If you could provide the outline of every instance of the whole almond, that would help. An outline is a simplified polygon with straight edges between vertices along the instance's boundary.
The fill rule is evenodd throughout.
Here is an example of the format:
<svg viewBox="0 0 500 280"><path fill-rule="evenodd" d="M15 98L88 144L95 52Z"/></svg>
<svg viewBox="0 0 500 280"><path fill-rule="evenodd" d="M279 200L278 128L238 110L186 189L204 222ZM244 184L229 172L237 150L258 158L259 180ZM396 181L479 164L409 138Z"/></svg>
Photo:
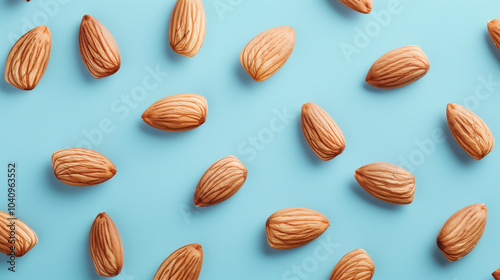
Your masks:
<svg viewBox="0 0 500 280"><path fill-rule="evenodd" d="M52 165L55 176L63 183L74 186L90 186L105 182L114 176L117 171L113 163L103 155L90 149L78 148L73 148L56 151L52 154Z"/></svg>
<svg viewBox="0 0 500 280"><path fill-rule="evenodd" d="M488 31L491 38L496 47L500 50L500 19L492 19L494 20L490 20L487 24Z"/></svg>
<svg viewBox="0 0 500 280"><path fill-rule="evenodd" d="M91 256L96 272L101 276L111 277L119 274L122 268L124 260L124 255L122 243L117 229L111 218L106 213L102 212L95 219L90 230L89 247Z"/></svg>
<svg viewBox="0 0 500 280"><path fill-rule="evenodd" d="M426 56L420 47L412 45L399 48L391 51L385 54L375 61L368 72L366 79L367 83L375 87L387 89L396 88L404 86L414 82L421 78L429 71L430 65Z"/></svg>
<svg viewBox="0 0 500 280"><path fill-rule="evenodd" d="M293 51L295 43L295 32L293 28L286 26L281 26L270 29L261 33L255 37L245 46L240 55L240 62L243 67L254 80L258 82L262 82L270 77L283 66Z"/></svg>
<svg viewBox="0 0 500 280"><path fill-rule="evenodd" d="M447 121L451 132L457 142L470 156L477 160L481 159L491 152L494 146L494 139L488 126L476 115L464 107L450 102L447 106Z"/></svg>
<svg viewBox="0 0 500 280"><path fill-rule="evenodd" d="M41 79L47 67L49 60L51 48L51 33L47 26L41 25L29 31L25 34L14 44L7 57L4 75L6 81L10 84L22 90L30 90L34 89Z"/></svg>
<svg viewBox="0 0 500 280"><path fill-rule="evenodd" d="M493 278L496 280L500 280L500 268L497 269L497 270L492 273Z"/></svg>
<svg viewBox="0 0 500 280"><path fill-rule="evenodd" d="M201 245L194 243L182 247L173 252L170 256L165 259L158 269L153 279L154 280L197 280L201 271L203 259L203 251Z"/></svg>
<svg viewBox="0 0 500 280"><path fill-rule="evenodd" d="M94 78L100 79L111 75L117 72L120 68L121 62L120 53L116 42L111 34L106 27L93 17L89 15L84 15L81 22L79 33L79 44L81 57L84 63Z"/></svg>
<svg viewBox="0 0 500 280"><path fill-rule="evenodd" d="M204 41L206 26L206 22L203 4L201 0L177 0L171 16L169 30L169 39L171 48L177 53L189 57L194 57L199 51Z"/></svg>
<svg viewBox="0 0 500 280"><path fill-rule="evenodd" d="M448 260L452 262L457 260L463 257L471 251L476 245L480 239L485 229L487 218L487 207L483 204L474 204L463 208L451 216L444 224L437 237L437 244L439 248Z"/></svg>
<svg viewBox="0 0 500 280"><path fill-rule="evenodd" d="M30 227L20 220L12 216L7 213L0 211L0 252L10 256L12 250L16 257L20 257L24 255L29 251L37 244L38 240L37 236L33 230ZM14 235L10 234L14 231Z"/></svg>
<svg viewBox="0 0 500 280"><path fill-rule="evenodd" d="M147 124L158 129L174 132L184 131L196 128L205 122L207 114L207 104L206 100L203 96L195 94L177 94L161 99L153 104L143 113L142 118Z"/></svg>
<svg viewBox="0 0 500 280"><path fill-rule="evenodd" d="M293 207L280 210L271 215L266 222L266 229L267 241L272 248L279 249L288 249L298 247L306 244L312 241L321 235L330 225L329 221L325 216L318 212L310 209L298 207Z"/></svg>
<svg viewBox="0 0 500 280"><path fill-rule="evenodd" d="M197 186L194 196L194 205L201 207L214 205L226 200L232 196L241 188L245 181L247 176L247 170L243 163L234 156L228 156L219 160L209 167L200 180Z"/></svg>
<svg viewBox="0 0 500 280"><path fill-rule="evenodd" d="M341 3L355 11L366 14L368 14L371 12L372 8L373 5L372 0L339 0Z"/></svg>
<svg viewBox="0 0 500 280"><path fill-rule="evenodd" d="M303 133L306 140L311 148L318 157L324 161L331 160L343 152L345 148L345 140L342 132L340 129L330 116L318 105L309 102L304 104L302 107L301 116L301 124Z"/></svg>
<svg viewBox="0 0 500 280"><path fill-rule="evenodd" d="M355 177L359 184L371 195L383 201L396 204L409 204L413 201L415 190L415 178L410 172L396 165L388 163L380 163L372 163L361 167L355 171Z"/></svg>
<svg viewBox="0 0 500 280"><path fill-rule="evenodd" d="M375 271L375 267L373 261L366 252L362 249L357 249L350 252L344 256L340 260L335 267L329 279L332 280L368 280L372 279Z"/></svg>

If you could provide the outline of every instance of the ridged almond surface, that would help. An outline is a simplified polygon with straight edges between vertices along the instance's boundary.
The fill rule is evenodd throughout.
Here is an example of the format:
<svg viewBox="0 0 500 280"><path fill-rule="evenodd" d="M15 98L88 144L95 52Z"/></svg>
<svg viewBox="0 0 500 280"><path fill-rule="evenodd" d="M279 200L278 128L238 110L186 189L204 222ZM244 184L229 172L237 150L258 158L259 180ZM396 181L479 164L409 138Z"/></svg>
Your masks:
<svg viewBox="0 0 500 280"><path fill-rule="evenodd" d="M63 183L74 186L90 186L105 182L114 176L117 170L113 163L103 155L90 149L76 148L71 148L57 151L52 154L52 164L55 176Z"/></svg>
<svg viewBox="0 0 500 280"><path fill-rule="evenodd" d="M368 280L372 279L375 271L375 267L373 261L366 252L362 249L357 249L350 252L344 256L340 260L335 267L329 279L332 280Z"/></svg>
<svg viewBox="0 0 500 280"><path fill-rule="evenodd" d="M452 262L457 260L463 257L473 249L479 241L485 229L487 218L487 207L483 204L474 204L463 208L455 213L446 221L437 237L437 244L439 248L448 260Z"/></svg>
<svg viewBox="0 0 500 280"><path fill-rule="evenodd" d="M194 57L199 51L204 41L206 26L206 22L203 4L201 0L177 0L172 13L169 28L169 40L171 48L177 53L189 57Z"/></svg>
<svg viewBox="0 0 500 280"><path fill-rule="evenodd" d="M496 280L500 280L500 268L497 269L497 270L492 273L493 278Z"/></svg>
<svg viewBox="0 0 500 280"><path fill-rule="evenodd" d="M355 177L359 184L369 193L373 196L383 201L396 204L409 204L413 201L415 190L415 178L410 172L396 165L388 163L372 163L361 167L355 171Z"/></svg>
<svg viewBox="0 0 500 280"><path fill-rule="evenodd" d="M293 51L295 43L295 32L293 28L286 26L281 26L270 29L261 33L255 37L245 46L240 55L240 62L243 67L254 80L258 82L262 82L270 77L283 66Z"/></svg>
<svg viewBox="0 0 500 280"><path fill-rule="evenodd" d="M492 19L494 20L490 20L487 24L488 31L491 38L496 47L500 50L500 19Z"/></svg>
<svg viewBox="0 0 500 280"><path fill-rule="evenodd" d="M51 48L51 33L47 26L41 25L29 31L25 34L14 44L7 57L4 75L6 81L10 84L22 90L30 90L34 89L41 79L47 67L49 60Z"/></svg>
<svg viewBox="0 0 500 280"><path fill-rule="evenodd" d="M302 107L301 116L301 125L304 136L309 145L317 156L324 161L331 160L343 152L345 148L345 140L342 132L340 129L330 116L318 105L309 102L304 104Z"/></svg>
<svg viewBox="0 0 500 280"><path fill-rule="evenodd" d="M107 28L96 19L89 15L84 15L81 22L79 33L79 44L81 57L84 63L94 78L100 79L111 75L115 73L120 69L121 61L120 54L117 43Z"/></svg>
<svg viewBox="0 0 500 280"><path fill-rule="evenodd" d="M277 249L288 249L298 247L306 244L312 241L321 235L330 225L329 221L325 216L318 212L310 209L298 207L293 207L280 210L271 215L266 222L266 233L268 242L271 247Z"/></svg>
<svg viewBox="0 0 500 280"><path fill-rule="evenodd" d="M124 255L122 243L117 229L111 218L106 213L102 212L95 219L91 228L89 242L90 253L96 271L98 275L109 277L115 276L119 274L122 268L124 260Z"/></svg>
<svg viewBox="0 0 500 280"><path fill-rule="evenodd" d="M219 160L209 167L200 180L197 186L194 196L194 205L201 207L214 205L226 200L232 196L241 188L245 181L247 176L247 170L243 163L234 156L228 156Z"/></svg>
<svg viewBox="0 0 500 280"><path fill-rule="evenodd" d="M396 88L404 86L414 82L421 78L429 71L430 65L426 56L420 47L412 45L399 48L391 51L385 54L375 61L368 72L366 78L366 82L375 87L387 89Z"/></svg>
<svg viewBox="0 0 500 280"><path fill-rule="evenodd" d="M153 104L143 113L142 118L147 124L158 129L174 132L183 131L193 129L201 125L205 122L207 114L207 104L206 100L203 96L195 94L177 94L161 99Z"/></svg>
<svg viewBox="0 0 500 280"><path fill-rule="evenodd" d="M182 247L175 251L168 257L163 262L158 269L153 279L154 280L197 280L201 271L203 259L203 251L201 245L194 243Z"/></svg>
<svg viewBox="0 0 500 280"><path fill-rule="evenodd" d="M372 8L373 5L372 0L339 0L341 3L355 11L366 14L368 14L371 12Z"/></svg>
<svg viewBox="0 0 500 280"><path fill-rule="evenodd" d="M457 142L470 156L477 160L481 159L491 152L494 146L494 139L488 126L476 115L464 107L450 102L447 106L447 121L451 132Z"/></svg>
<svg viewBox="0 0 500 280"><path fill-rule="evenodd" d="M38 240L37 236L33 230L30 227L20 220L15 218L7 213L0 211L0 252L9 255L11 251L11 247L14 246L15 248L14 252L16 257L21 257L33 248L37 244ZM15 239L11 239L11 231L14 230L15 235ZM16 240L14 244L10 243L12 240ZM15 224L13 229L11 223Z"/></svg>

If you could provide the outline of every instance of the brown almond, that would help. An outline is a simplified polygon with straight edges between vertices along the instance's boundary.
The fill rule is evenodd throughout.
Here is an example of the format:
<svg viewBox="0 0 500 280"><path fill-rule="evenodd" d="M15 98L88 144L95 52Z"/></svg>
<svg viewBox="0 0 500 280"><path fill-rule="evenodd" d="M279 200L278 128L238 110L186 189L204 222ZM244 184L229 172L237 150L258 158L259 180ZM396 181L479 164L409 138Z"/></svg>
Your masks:
<svg viewBox="0 0 500 280"><path fill-rule="evenodd" d="M496 280L500 280L500 268L497 269L497 270L492 273L493 278Z"/></svg>
<svg viewBox="0 0 500 280"><path fill-rule="evenodd" d="M158 129L174 132L184 131L196 128L205 122L207 114L207 104L206 100L203 96L195 94L177 94L161 99L153 104L143 113L142 118L147 124Z"/></svg>
<svg viewBox="0 0 500 280"><path fill-rule="evenodd" d="M240 61L243 67L254 80L258 82L264 81L270 77L283 66L293 51L295 43L295 32L293 28L286 26L280 26L264 31L255 37L245 46L240 55Z"/></svg>
<svg viewBox="0 0 500 280"><path fill-rule="evenodd" d="M194 205L201 207L214 205L226 200L232 196L241 188L245 181L247 176L247 170L243 163L234 156L228 156L219 160L209 167L200 180L197 186L194 196Z"/></svg>
<svg viewBox="0 0 500 280"><path fill-rule="evenodd" d="M94 78L100 79L111 75L115 73L120 69L121 61L120 54L117 43L107 28L96 19L89 15L84 15L81 22L79 33L79 41L80 53L83 61L87 68Z"/></svg>
<svg viewBox="0 0 500 280"><path fill-rule="evenodd" d="M91 257L97 274L101 276L111 277L119 274L122 268L124 260L124 255L122 243L117 229L111 218L106 213L102 212L95 219L92 225L90 232L89 245Z"/></svg>
<svg viewBox="0 0 500 280"><path fill-rule="evenodd" d="M51 50L51 33L47 26L41 25L29 31L25 34L14 44L7 57L4 75L6 81L10 84L22 90L31 90L35 88L44 74L48 64Z"/></svg>
<svg viewBox="0 0 500 280"><path fill-rule="evenodd" d="M368 14L371 12L372 8L373 5L372 0L339 0L341 3L355 11L366 14Z"/></svg>
<svg viewBox="0 0 500 280"><path fill-rule="evenodd" d="M461 209L452 215L444 224L437 237L437 244L439 248L448 260L451 262L458 260L468 254L476 245L479 241L485 229L487 218L487 207L483 204L473 204Z"/></svg>
<svg viewBox="0 0 500 280"><path fill-rule="evenodd" d="M368 72L366 79L367 83L375 87L387 89L396 88L404 86L414 82L421 78L429 71L430 65L426 56L420 47L412 45L399 48L391 51L385 54L375 61Z"/></svg>
<svg viewBox="0 0 500 280"><path fill-rule="evenodd" d="M496 47L500 50L500 19L492 19L494 20L490 20L487 24L488 31L491 38Z"/></svg>
<svg viewBox="0 0 500 280"><path fill-rule="evenodd" d="M90 149L76 148L71 148L54 152L52 156L52 165L55 176L63 183L74 186L90 186L105 182L114 176L117 171L113 163L103 155Z"/></svg>
<svg viewBox="0 0 500 280"><path fill-rule="evenodd" d="M38 240L37 236L33 230L30 227L20 220L12 216L5 212L0 211L0 252L10 256L12 250L16 257L20 257L24 255L29 251L37 244ZM15 239L14 243L11 242ZM14 237L12 240L12 235Z"/></svg>
<svg viewBox="0 0 500 280"><path fill-rule="evenodd" d="M170 256L165 259L158 269L153 279L154 280L197 280L201 271L203 259L203 251L201 245L194 243L182 247L173 252Z"/></svg>
<svg viewBox="0 0 500 280"><path fill-rule="evenodd" d="M488 126L474 113L462 106L450 102L447 106L447 121L451 132L458 144L472 157L477 160L481 159L491 152L494 146L494 139Z"/></svg>
<svg viewBox="0 0 500 280"><path fill-rule="evenodd" d="M271 247L277 249L288 249L298 247L306 244L312 241L321 235L330 225L329 221L325 216L318 212L310 209L298 207L293 207L280 210L271 215L266 222L266 233L268 242Z"/></svg>
<svg viewBox="0 0 500 280"><path fill-rule="evenodd" d="M372 279L375 271L375 267L373 261L366 252L362 249L357 249L350 252L344 256L340 260L335 267L329 279L332 280L368 280Z"/></svg>
<svg viewBox="0 0 500 280"><path fill-rule="evenodd" d="M192 57L196 55L202 46L205 37L206 23L204 8L201 0L177 0L171 16L169 28L169 40L171 48L177 53L188 57Z"/></svg>
<svg viewBox="0 0 500 280"><path fill-rule="evenodd" d="M379 162L365 165L356 170L354 175L359 184L371 195L383 201L396 204L409 204L413 201L415 190L415 178L410 172L396 165Z"/></svg>

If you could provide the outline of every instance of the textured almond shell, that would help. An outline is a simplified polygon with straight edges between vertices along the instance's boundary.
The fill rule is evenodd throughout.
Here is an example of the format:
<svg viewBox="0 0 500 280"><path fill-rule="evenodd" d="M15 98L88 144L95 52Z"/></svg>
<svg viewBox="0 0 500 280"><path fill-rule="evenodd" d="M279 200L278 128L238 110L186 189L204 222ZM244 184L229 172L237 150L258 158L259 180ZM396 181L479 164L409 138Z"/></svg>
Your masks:
<svg viewBox="0 0 500 280"><path fill-rule="evenodd" d="M177 94L161 99L153 104L143 113L142 118L147 124L158 129L174 132L183 131L193 129L201 125L205 122L207 114L207 104L206 100L203 96L195 94Z"/></svg>
<svg viewBox="0 0 500 280"><path fill-rule="evenodd" d="M115 276L119 274L122 268L124 260L124 255L122 243L117 229L111 218L106 213L102 212L95 219L91 228L89 242L90 253L96 271L98 275L109 277Z"/></svg>
<svg viewBox="0 0 500 280"><path fill-rule="evenodd" d="M1 252L7 255L11 253L11 246L14 246L15 248L14 252L16 257L20 257L24 255L29 251L37 244L38 240L37 236L33 230L30 227L20 220L15 218L7 213L0 210L0 252ZM15 244L10 244L9 242L10 238L9 238L11 230L8 226L9 226L11 221L15 223Z"/></svg>
<svg viewBox="0 0 500 280"><path fill-rule="evenodd" d="M80 52L82 59L92 76L98 79L109 76L115 73L120 69L121 61L120 54L117 43L107 28L96 19L89 15L84 15L81 22L79 33L79 42Z"/></svg>
<svg viewBox="0 0 500 280"><path fill-rule="evenodd" d="M497 269L497 270L492 273L493 278L496 280L500 280L500 268Z"/></svg>
<svg viewBox="0 0 500 280"><path fill-rule="evenodd" d="M359 184L369 193L373 196L383 201L396 204L409 204L413 201L415 190L415 178L410 172L396 165L388 163L372 163L361 167L355 171L355 177Z"/></svg>
<svg viewBox="0 0 500 280"><path fill-rule="evenodd" d="M194 243L182 247L175 251L168 257L163 262L158 269L153 279L154 280L197 280L201 271L203 259L203 251L201 245Z"/></svg>
<svg viewBox="0 0 500 280"><path fill-rule="evenodd" d="M47 67L49 60L51 48L51 33L47 26L41 25L29 31L20 38L14 45L10 51L6 60L4 76L6 81L10 84L22 90L30 90L34 89L41 79Z"/></svg>
<svg viewBox="0 0 500 280"><path fill-rule="evenodd" d="M241 188L245 181L247 176L247 170L243 163L239 159L234 156L228 156L219 160L209 167L200 180L197 186L194 196L194 205L201 207L214 205L226 200L232 196Z"/></svg>
<svg viewBox="0 0 500 280"><path fill-rule="evenodd" d="M280 210L271 215L266 222L266 233L268 242L271 247L277 249L288 249L298 247L306 244L312 241L321 235L330 225L329 221L325 216L318 212L310 209L298 207L293 207Z"/></svg>
<svg viewBox="0 0 500 280"><path fill-rule="evenodd" d="M55 176L63 183L74 186L90 186L105 182L114 176L117 171L113 163L103 155L90 149L76 148L69 149L65 149L54 152L52 156L52 165Z"/></svg>
<svg viewBox="0 0 500 280"><path fill-rule="evenodd" d="M199 51L204 41L206 26L206 22L203 4L201 0L177 0L171 16L169 28L169 40L171 48L177 53L189 57L194 57Z"/></svg>
<svg viewBox="0 0 500 280"><path fill-rule="evenodd" d="M476 115L464 107L457 104L449 103L447 106L447 121L451 132L457 142L470 156L477 160L481 159L491 152L494 146L494 139L488 126Z"/></svg>
<svg viewBox="0 0 500 280"><path fill-rule="evenodd" d="M337 264L333 270L329 280L368 280L372 279L375 271L375 267L373 261L366 252L362 249L356 249L343 256Z"/></svg>
<svg viewBox="0 0 500 280"><path fill-rule="evenodd" d="M485 229L487 218L487 207L483 204L474 204L463 208L455 213L445 222L437 237L437 244L439 248L448 260L452 262L457 260L463 257L473 249L479 241Z"/></svg>
<svg viewBox="0 0 500 280"><path fill-rule="evenodd" d="M261 33L255 37L245 46L240 55L240 62L243 67L254 80L258 82L262 82L270 77L283 66L293 51L295 43L295 32L293 28L287 26L283 26L270 29Z"/></svg>
<svg viewBox="0 0 500 280"><path fill-rule="evenodd" d="M372 0L339 0L341 3L355 11L366 14L368 14L371 12L372 8L373 5Z"/></svg>
<svg viewBox="0 0 500 280"><path fill-rule="evenodd" d="M345 140L342 132L340 129L330 116L318 105L309 102L302 106L301 117L301 124L303 133L306 140L311 148L318 157L324 161L331 160L343 152L345 148Z"/></svg>
<svg viewBox="0 0 500 280"><path fill-rule="evenodd" d="M496 47L500 50L500 19L492 19L494 20L490 20L487 24L488 31L491 38Z"/></svg>
<svg viewBox="0 0 500 280"><path fill-rule="evenodd" d="M366 82L375 87L387 89L396 88L404 86L414 82L421 78L428 72L430 65L426 56L420 47L412 45L399 48L391 51L385 54L375 61L368 72L366 78Z"/></svg>

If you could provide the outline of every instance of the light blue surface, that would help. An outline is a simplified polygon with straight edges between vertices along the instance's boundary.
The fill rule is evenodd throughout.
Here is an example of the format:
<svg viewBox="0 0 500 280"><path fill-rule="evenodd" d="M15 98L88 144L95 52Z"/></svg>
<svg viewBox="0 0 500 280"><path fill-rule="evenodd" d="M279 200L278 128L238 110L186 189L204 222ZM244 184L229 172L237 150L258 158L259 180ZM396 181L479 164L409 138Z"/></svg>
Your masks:
<svg viewBox="0 0 500 280"><path fill-rule="evenodd" d="M204 261L200 279L327 279L338 260L352 249L365 248L376 265L375 279L485 279L500 266L500 211L498 177L500 156L498 147L478 163L463 152L451 137L445 121L446 103L456 102L474 110L489 126L494 136L500 139L500 125L498 109L500 86L500 53L489 40L486 21L500 16L500 1L403 1L375 0L372 15L357 14L333 0L302 1L224 0L204 0L207 28L204 44L196 58L186 58L172 52L168 44L168 23L175 1L116 1L34 0L29 3L19 0L3 0L0 5L0 58L2 64L15 40L23 33L23 24L36 21L48 25L52 34L52 51L47 71L34 91L24 92L0 81L1 181L6 182L6 164L12 160L18 164L17 215L38 233L39 243L26 256L17 259L17 273L9 273L6 256L0 255L0 279L98 279L89 256L88 239L91 224L98 212L107 211L119 229L125 252L123 272L117 279L128 280L151 279L162 261L177 248L195 241L203 245ZM80 145L103 122L112 122L113 129L92 144L92 148L110 158L118 169L117 175L102 185L80 188L64 185L53 176L50 156L56 150ZM253 82L239 64L239 53L250 39L264 30L281 25L290 25L296 30L296 47L289 60L273 77L262 83ZM330 219L331 226L318 240L297 249L279 251L269 248L265 239L265 220L276 210L292 206L308 207L321 212ZM354 170L367 163L382 161L403 165L404 159L410 163L405 166L417 177L415 201L409 206L394 206L374 200L358 186L353 177ZM365 84L364 78L371 64L387 51L409 44L419 45L430 59L430 73L414 84L396 90L378 90ZM472 203L485 203L488 208L488 223L482 239L470 254L455 263L448 263L437 249L434 240L445 220L459 209ZM199 93L208 99L208 117L205 124L194 130L181 133L167 133L150 128L141 121L141 113L159 98L178 93ZM120 48L123 66L114 76L99 80L92 78L81 61L78 46L78 30L82 15L89 13L101 21L112 33ZM238 156L248 168L248 179L240 191L229 200L214 207L198 210L191 207L194 190L203 172L215 161L230 154ZM347 147L343 154L328 163L320 161L308 147L300 129L300 108L304 102L318 103L333 117L345 135ZM138 101L126 102L155 68L169 73L168 77L158 77L157 85ZM1 183L0 210L7 209L6 183ZM358 51L347 58L340 47L357 43ZM368 41L354 38L358 32L367 28L373 32ZM265 137L258 150L250 146L249 137ZM283 109L288 116L284 121L274 121ZM293 275L293 265L301 267L302 275ZM497 83L486 88L483 81L489 79ZM384 17L392 6L391 18Z"/></svg>

